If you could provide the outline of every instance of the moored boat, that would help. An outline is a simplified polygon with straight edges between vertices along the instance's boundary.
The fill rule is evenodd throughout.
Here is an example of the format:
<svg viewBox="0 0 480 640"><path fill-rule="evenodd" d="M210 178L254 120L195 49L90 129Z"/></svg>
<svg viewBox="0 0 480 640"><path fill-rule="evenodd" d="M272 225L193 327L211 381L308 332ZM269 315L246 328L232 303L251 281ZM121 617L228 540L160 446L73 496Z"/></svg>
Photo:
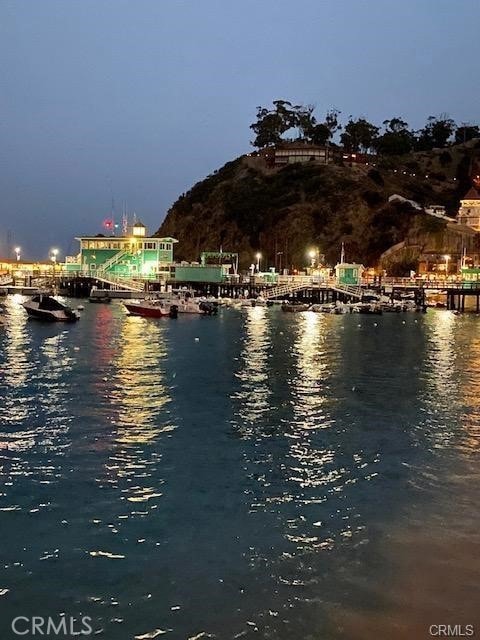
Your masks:
<svg viewBox="0 0 480 640"><path fill-rule="evenodd" d="M40 294L27 301L23 305L29 317L47 321L74 322L79 319L79 315L69 307L50 295Z"/></svg>
<svg viewBox="0 0 480 640"><path fill-rule="evenodd" d="M168 304L163 300L158 299L154 300L145 300L138 302L127 302L123 304L131 315L153 318L169 317L173 318L177 318L178 308L176 304Z"/></svg>
<svg viewBox="0 0 480 640"><path fill-rule="evenodd" d="M310 309L310 305L308 304L301 303L299 304L282 304L281 309L285 312L301 312L306 311Z"/></svg>

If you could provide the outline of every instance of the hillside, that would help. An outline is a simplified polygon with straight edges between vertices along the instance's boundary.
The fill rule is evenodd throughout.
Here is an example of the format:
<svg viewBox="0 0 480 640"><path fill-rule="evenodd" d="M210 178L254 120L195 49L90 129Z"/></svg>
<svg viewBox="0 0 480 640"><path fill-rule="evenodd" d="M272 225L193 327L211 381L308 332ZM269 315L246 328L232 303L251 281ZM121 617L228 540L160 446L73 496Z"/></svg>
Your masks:
<svg viewBox="0 0 480 640"><path fill-rule="evenodd" d="M283 266L302 268L307 264L306 250L315 245L331 265L338 260L341 244L345 243L347 258L368 265L376 264L386 250L408 238L409 244L442 246L442 235L448 248L449 236L444 222L413 209L408 204L388 203L389 196L396 193L425 205L444 204L449 215L455 215L460 199L470 186L472 169L480 157L480 143L479 139L447 149L379 160L375 166L321 165L313 162L292 164L276 169L267 167L262 157L254 155L241 156L198 183L176 201L156 234L174 236L180 240L176 254L179 260L197 260L202 250L217 250L221 245L225 251L239 251L242 269L249 266L256 251L261 251L264 266L273 265L277 254L281 252Z"/></svg>

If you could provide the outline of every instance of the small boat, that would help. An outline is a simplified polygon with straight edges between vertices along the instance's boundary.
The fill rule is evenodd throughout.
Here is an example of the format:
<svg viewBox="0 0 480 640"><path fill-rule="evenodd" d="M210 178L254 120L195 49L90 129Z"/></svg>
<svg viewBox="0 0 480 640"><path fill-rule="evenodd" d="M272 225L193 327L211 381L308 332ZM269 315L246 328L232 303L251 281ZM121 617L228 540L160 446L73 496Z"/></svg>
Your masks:
<svg viewBox="0 0 480 640"><path fill-rule="evenodd" d="M165 317L176 318L178 313L178 305L168 303L160 299L156 299L152 300L145 300L138 302L127 302L123 304L131 315L153 318L158 318Z"/></svg>
<svg viewBox="0 0 480 640"><path fill-rule="evenodd" d="M50 295L41 294L33 297L22 305L30 317L47 321L76 322L79 318L78 314L68 306L62 303Z"/></svg>
<svg viewBox="0 0 480 640"><path fill-rule="evenodd" d="M310 309L310 305L301 303L299 304L282 304L281 309L285 312L301 312L306 311Z"/></svg>
<svg viewBox="0 0 480 640"><path fill-rule="evenodd" d="M182 314L192 314L215 315L218 311L218 302L215 300L204 298L196 298L191 291L178 290L171 293L165 294L159 294L158 298L153 298L154 301L160 301L169 306L177 306L177 313Z"/></svg>
<svg viewBox="0 0 480 640"><path fill-rule="evenodd" d="M376 303L360 302L352 305L352 313L381 315L383 312L381 306Z"/></svg>
<svg viewBox="0 0 480 640"><path fill-rule="evenodd" d="M92 303L100 303L107 304L111 303L111 297L107 294L103 295L98 295L90 296L89 298L89 302Z"/></svg>

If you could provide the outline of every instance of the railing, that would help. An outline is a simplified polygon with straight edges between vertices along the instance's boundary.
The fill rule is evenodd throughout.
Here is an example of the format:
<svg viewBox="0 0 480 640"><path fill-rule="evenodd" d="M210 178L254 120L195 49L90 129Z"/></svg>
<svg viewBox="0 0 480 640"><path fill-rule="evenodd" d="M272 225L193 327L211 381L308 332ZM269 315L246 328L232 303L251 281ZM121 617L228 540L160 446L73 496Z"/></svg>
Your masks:
<svg viewBox="0 0 480 640"><path fill-rule="evenodd" d="M114 276L110 274L106 274L102 272L97 272L94 277L98 280L106 283L111 285L114 289L121 290L137 291L138 292L144 291L145 287L143 281L137 281L129 278L125 278L120 276Z"/></svg>
<svg viewBox="0 0 480 640"><path fill-rule="evenodd" d="M273 287L269 289L262 293L262 296L266 299L281 297L311 286L311 283L300 283L296 283L286 284Z"/></svg>
<svg viewBox="0 0 480 640"><path fill-rule="evenodd" d="M129 253L129 252L125 251L120 251L115 254L108 260L101 264L100 270L104 272L108 271L111 267L118 263L123 257Z"/></svg>
<svg viewBox="0 0 480 640"><path fill-rule="evenodd" d="M357 285L353 285L343 284L335 282L330 282L329 285L330 288L338 292L346 294L361 299L365 293L365 291L362 287Z"/></svg>

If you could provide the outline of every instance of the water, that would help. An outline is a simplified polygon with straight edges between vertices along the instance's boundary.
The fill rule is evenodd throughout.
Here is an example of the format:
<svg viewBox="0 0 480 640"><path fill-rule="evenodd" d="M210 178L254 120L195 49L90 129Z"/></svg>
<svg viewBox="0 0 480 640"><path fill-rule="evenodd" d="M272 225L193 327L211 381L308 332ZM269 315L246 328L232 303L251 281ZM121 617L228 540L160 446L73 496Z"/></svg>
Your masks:
<svg viewBox="0 0 480 640"><path fill-rule="evenodd" d="M116 640L139 637L300 640L396 638L427 638L429 624L477 624L480 576L479 454L480 418L480 326L478 317L460 317L444 311L376 317L281 313L278 309L223 310L217 318L185 317L155 321L126 316L121 304L87 305L80 322L70 327L27 321L16 299L8 300L9 324L0 329L0 638L11 639L10 622L16 616L89 616L99 637Z"/></svg>

